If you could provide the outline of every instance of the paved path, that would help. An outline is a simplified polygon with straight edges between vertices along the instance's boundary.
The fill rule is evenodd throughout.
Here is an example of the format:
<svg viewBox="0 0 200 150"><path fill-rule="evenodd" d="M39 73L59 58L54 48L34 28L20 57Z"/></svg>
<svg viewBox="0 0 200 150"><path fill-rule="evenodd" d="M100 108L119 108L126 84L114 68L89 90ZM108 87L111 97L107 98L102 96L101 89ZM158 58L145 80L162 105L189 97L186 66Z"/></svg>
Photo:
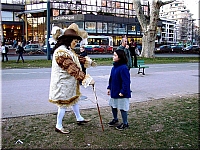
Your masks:
<svg viewBox="0 0 200 150"><path fill-rule="evenodd" d="M42 68L40 69L8 69L2 70L2 118L22 116L38 114L57 112L57 106L48 102L48 98L50 78L50 68ZM198 93L199 72L198 63L187 63L185 64L176 64L154 65L148 65L151 67L146 69L146 75L137 74L137 68L131 69L131 81L132 97L130 100L131 103L137 102L141 102L150 100L190 94ZM89 68L88 72L94 78L95 82L96 91L100 107L108 106L108 102L109 96L106 95L107 90L106 89L110 72L111 66L100 66L95 68ZM81 91L83 95L82 99L79 102L81 109L96 108L95 98L93 92L92 87L85 88L81 86ZM86 100L83 96L87 96ZM71 108L67 109L71 111Z"/></svg>

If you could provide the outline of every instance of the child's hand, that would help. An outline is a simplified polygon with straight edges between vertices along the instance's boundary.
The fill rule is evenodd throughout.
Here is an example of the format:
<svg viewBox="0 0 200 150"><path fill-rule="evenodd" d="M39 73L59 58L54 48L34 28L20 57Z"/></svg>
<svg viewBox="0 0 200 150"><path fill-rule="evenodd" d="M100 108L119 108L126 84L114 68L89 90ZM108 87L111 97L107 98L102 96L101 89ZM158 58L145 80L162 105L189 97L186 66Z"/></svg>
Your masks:
<svg viewBox="0 0 200 150"><path fill-rule="evenodd" d="M107 95L110 95L110 89L107 90Z"/></svg>
<svg viewBox="0 0 200 150"><path fill-rule="evenodd" d="M122 93L118 93L120 94L118 95L122 97L124 95Z"/></svg>

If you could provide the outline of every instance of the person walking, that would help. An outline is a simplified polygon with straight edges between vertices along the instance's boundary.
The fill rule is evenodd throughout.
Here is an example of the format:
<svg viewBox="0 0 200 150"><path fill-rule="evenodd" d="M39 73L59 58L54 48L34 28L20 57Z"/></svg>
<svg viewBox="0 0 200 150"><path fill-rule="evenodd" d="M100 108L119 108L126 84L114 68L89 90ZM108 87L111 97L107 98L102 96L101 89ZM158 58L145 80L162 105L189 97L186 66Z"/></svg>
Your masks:
<svg viewBox="0 0 200 150"><path fill-rule="evenodd" d="M13 41L13 48L17 47L17 40L15 38Z"/></svg>
<svg viewBox="0 0 200 150"><path fill-rule="evenodd" d="M129 46L129 48L132 58L131 56L133 66L136 68L138 67L137 64L137 54L136 56L135 50L137 46L136 42L134 42L134 39L131 39ZM134 56L134 60L133 58Z"/></svg>
<svg viewBox="0 0 200 150"><path fill-rule="evenodd" d="M6 44L3 42L1 48L2 58L2 62L4 62L4 56L7 62L8 60L8 56L7 55L8 51L8 47L4 45Z"/></svg>
<svg viewBox="0 0 200 150"><path fill-rule="evenodd" d="M26 52L22 46L22 43L20 42L19 41L16 52L18 54L18 58L16 62L18 63L20 59L20 57L21 57L23 64L24 62L23 53L25 53Z"/></svg>
<svg viewBox="0 0 200 150"><path fill-rule="evenodd" d="M127 62L128 69L130 70L131 67L132 69L133 64L132 66L132 62L131 55L129 49L129 45L127 43L127 38L125 37L123 37L121 43L121 45L115 50L124 50L126 56L128 61Z"/></svg>
<svg viewBox="0 0 200 150"><path fill-rule="evenodd" d="M80 30L77 24L73 23L64 31L62 35L58 37L55 47L53 49L52 65L51 76L49 95L49 102L58 105L57 121L55 131L60 133L67 134L71 132L63 128L62 121L65 114L66 108L72 106L72 109L76 117L77 123L79 126L90 121L90 120L83 118L80 113L79 108L78 102L81 95L80 90L80 86L79 82L82 81L82 86L86 87L95 83L93 79L89 74L85 74L81 69L80 63L84 64L86 68L92 66L96 66L96 63L92 61L89 57L85 58L77 55L73 50L77 43L79 41L88 36L87 32L83 30Z"/></svg>
<svg viewBox="0 0 200 150"><path fill-rule="evenodd" d="M127 60L128 61L124 51L122 50L116 50L113 55L113 67L112 67L109 79L109 81L107 89L107 94L110 95L109 106L111 106L111 108L113 116L113 120L107 124L111 127L117 124L118 124L118 108L121 112L121 116L122 116L123 123L122 123L116 127L116 129L121 130L123 130L129 127L127 113L129 109L129 98L131 98L130 83L130 73L126 64L127 64Z"/></svg>

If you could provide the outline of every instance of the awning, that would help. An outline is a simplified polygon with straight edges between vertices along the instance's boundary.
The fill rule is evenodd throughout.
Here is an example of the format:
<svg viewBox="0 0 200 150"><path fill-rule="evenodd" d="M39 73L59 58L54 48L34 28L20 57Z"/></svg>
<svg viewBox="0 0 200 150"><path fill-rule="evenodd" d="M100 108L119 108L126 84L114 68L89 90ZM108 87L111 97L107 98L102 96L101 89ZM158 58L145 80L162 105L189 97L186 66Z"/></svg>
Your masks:
<svg viewBox="0 0 200 150"><path fill-rule="evenodd" d="M34 17L46 17L47 13L47 9L46 8L44 9L40 9L30 10L26 10L22 12L18 13L17 17L21 17L22 14L30 14Z"/></svg>

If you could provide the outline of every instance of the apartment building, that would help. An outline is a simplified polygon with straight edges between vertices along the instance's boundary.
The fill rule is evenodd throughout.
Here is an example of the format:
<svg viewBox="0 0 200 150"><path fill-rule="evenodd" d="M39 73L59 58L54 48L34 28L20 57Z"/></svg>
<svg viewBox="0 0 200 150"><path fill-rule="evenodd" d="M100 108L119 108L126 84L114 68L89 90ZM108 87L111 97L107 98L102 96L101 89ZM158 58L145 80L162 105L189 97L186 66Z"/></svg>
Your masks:
<svg viewBox="0 0 200 150"><path fill-rule="evenodd" d="M176 0L175 2L162 6L160 10L160 18L164 18L168 20L173 20L175 24L174 28L174 32L175 36L174 36L177 42L182 42L184 43L191 42L194 30L193 18L192 19L193 14L190 13L190 10L188 10L184 3L184 0Z"/></svg>

